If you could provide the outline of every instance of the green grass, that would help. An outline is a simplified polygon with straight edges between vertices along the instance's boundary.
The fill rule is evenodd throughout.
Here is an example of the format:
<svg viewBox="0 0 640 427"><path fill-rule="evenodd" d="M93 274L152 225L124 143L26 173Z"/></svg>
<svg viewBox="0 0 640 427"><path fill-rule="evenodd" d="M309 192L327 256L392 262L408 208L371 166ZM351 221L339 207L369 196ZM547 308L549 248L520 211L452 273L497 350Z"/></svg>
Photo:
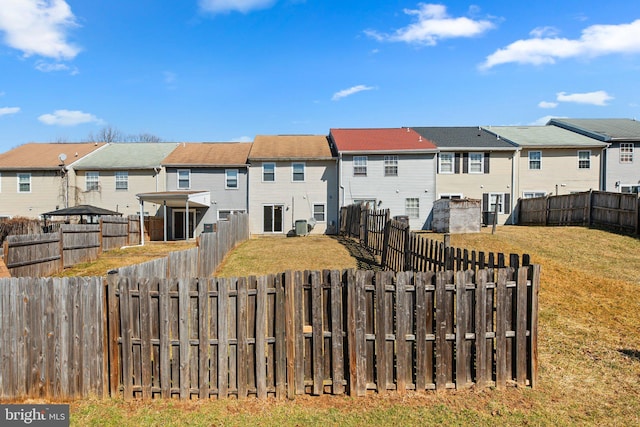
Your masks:
<svg viewBox="0 0 640 427"><path fill-rule="evenodd" d="M71 403L72 425L140 426L145 425L261 425L268 426L311 425L334 426L391 425L518 425L565 426L582 425L640 425L640 240L596 230L572 228L499 227L495 235L484 229L482 233L452 236L452 245L463 248L510 253L530 253L533 262L542 265L539 331L540 386L535 389L478 390L372 395L362 398L343 396L301 396L292 401L284 400L231 399L220 401L141 401L125 402L115 399L98 400L86 399ZM226 276L256 275L297 268L345 268L357 262L334 237L281 239L253 239L243 244L226 259L220 271ZM431 238L442 239L441 235L431 234ZM320 267L313 263L321 258Z"/></svg>

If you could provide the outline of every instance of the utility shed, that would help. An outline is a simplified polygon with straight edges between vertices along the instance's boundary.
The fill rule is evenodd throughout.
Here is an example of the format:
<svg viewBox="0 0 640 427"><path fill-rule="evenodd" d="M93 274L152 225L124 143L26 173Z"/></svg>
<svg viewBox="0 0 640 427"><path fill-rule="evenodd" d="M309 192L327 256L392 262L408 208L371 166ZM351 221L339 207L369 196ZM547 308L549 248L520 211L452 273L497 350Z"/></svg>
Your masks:
<svg viewBox="0 0 640 427"><path fill-rule="evenodd" d="M473 199L439 199L434 202L432 228L434 232L445 233L476 233L481 231L481 200Z"/></svg>

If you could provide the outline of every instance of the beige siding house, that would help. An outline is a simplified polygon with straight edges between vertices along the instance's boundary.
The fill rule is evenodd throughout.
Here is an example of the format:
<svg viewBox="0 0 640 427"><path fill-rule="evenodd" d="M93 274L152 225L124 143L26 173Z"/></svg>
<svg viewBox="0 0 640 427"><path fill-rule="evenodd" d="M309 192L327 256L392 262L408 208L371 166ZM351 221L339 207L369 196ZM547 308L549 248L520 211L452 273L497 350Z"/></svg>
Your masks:
<svg viewBox="0 0 640 427"><path fill-rule="evenodd" d="M73 165L86 156L102 149L105 143L27 143L0 155L0 217L20 217L38 218L42 213L70 206L75 206L75 194L74 190L75 174Z"/></svg>
<svg viewBox="0 0 640 427"><path fill-rule="evenodd" d="M177 143L110 143L101 150L77 162L73 166L75 179L73 185L76 197L75 204L85 204L92 205L129 215L139 213L139 204L136 194L157 191L164 191L166 182L165 171L161 164L163 159L176 148ZM158 209L157 205L151 203L145 206L145 211L150 215L154 215Z"/></svg>
<svg viewBox="0 0 640 427"><path fill-rule="evenodd" d="M478 127L419 127L414 129L425 138L433 142L439 150L437 164L436 187L437 199L470 199L481 200L482 221L486 224L491 224L497 207L498 216L497 224L510 223L514 203L513 173L518 147L508 141L502 140Z"/></svg>
<svg viewBox="0 0 640 427"><path fill-rule="evenodd" d="M566 194L599 189L601 180L601 159L606 143L554 126L496 126L487 130L502 139L506 139L518 145L520 149L516 166L515 192L518 198L526 198L558 194Z"/></svg>
<svg viewBox="0 0 640 427"><path fill-rule="evenodd" d="M306 221L314 227L308 232L312 234L335 233L337 229L338 211L336 160L332 153L326 135L303 135L269 136L260 135L255 138L249 156L249 201L250 229L252 234L276 234L293 235L296 231L296 222Z"/></svg>

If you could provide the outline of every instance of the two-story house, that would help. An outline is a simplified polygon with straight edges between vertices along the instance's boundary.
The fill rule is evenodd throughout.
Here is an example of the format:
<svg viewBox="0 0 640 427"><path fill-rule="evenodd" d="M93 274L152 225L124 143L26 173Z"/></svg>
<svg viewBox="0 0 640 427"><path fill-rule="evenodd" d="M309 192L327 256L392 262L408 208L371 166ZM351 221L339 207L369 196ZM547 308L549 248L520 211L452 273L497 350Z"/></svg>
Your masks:
<svg viewBox="0 0 640 427"><path fill-rule="evenodd" d="M514 144L500 139L478 127L415 127L414 130L424 138L433 142L438 148L436 188L437 199L458 199L465 198L482 200L483 223L488 224L493 223L493 217L497 209L497 224L507 223L512 210L513 200L513 170L517 148Z"/></svg>
<svg viewBox="0 0 640 427"><path fill-rule="evenodd" d="M75 180L74 185L76 197L76 204L85 204L92 205L129 215L139 213L139 205L136 195L142 192L162 191L165 187L165 176L161 163L164 158L176 148L176 143L144 143L109 143L102 149L76 162L71 166L75 171ZM153 205L147 205L147 213L153 215L158 207Z"/></svg>
<svg viewBox="0 0 640 427"><path fill-rule="evenodd" d="M640 122L630 119L551 119L548 124L569 130L607 144L602 162L603 168L600 187L603 191L634 193L640 193L640 162L638 158L638 151L640 147Z"/></svg>
<svg viewBox="0 0 640 427"><path fill-rule="evenodd" d="M390 210L390 215L406 217L412 229L429 229L433 205L436 198L436 158L437 146L411 128L366 128L364 129L331 129L329 138L339 158L338 179L340 205L344 206L355 203L368 203L372 207Z"/></svg>
<svg viewBox="0 0 640 427"><path fill-rule="evenodd" d="M558 194L564 194L599 189L601 154L607 144L602 142L556 126L493 126L487 130L502 140L507 140L517 145L520 149L515 171L516 180L514 185L515 193L519 198L527 198Z"/></svg>
<svg viewBox="0 0 640 427"><path fill-rule="evenodd" d="M250 229L252 234L283 234L290 235L296 233L296 221L306 221L311 234L333 233L337 232L338 206L336 175L336 159L331 150L326 135L257 135L254 140L249 156L249 205Z"/></svg>
<svg viewBox="0 0 640 427"><path fill-rule="evenodd" d="M75 173L73 168L76 163L91 153L97 152L104 147L105 143L29 143L17 147L4 153L0 154L0 217L8 217L19 216L33 218L37 218L43 213L58 209L77 205L77 198L78 194L75 189Z"/></svg>
<svg viewBox="0 0 640 427"><path fill-rule="evenodd" d="M247 159L252 143L231 143L215 142L213 143L181 143L161 162L166 171L166 193L156 194L153 198L168 207L166 214L168 232L172 239L184 239L187 227L190 238L200 234L208 225L227 220L230 214L240 212L247 212L248 206L247 192L248 184L248 168ZM153 197L147 195L147 201ZM165 216L164 211L158 216Z"/></svg>

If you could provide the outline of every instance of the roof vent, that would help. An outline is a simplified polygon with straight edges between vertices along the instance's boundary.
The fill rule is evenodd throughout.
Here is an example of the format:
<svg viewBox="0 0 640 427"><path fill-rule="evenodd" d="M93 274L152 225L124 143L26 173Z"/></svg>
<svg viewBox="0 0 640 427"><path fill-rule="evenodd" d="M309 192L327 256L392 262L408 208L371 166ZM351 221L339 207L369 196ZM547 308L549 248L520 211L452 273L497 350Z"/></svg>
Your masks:
<svg viewBox="0 0 640 427"><path fill-rule="evenodd" d="M417 141L422 142L422 140L421 136L419 136L419 140Z"/></svg>
<svg viewBox="0 0 640 427"><path fill-rule="evenodd" d="M407 128L407 132L409 133L410 132L410 128L408 126Z"/></svg>

